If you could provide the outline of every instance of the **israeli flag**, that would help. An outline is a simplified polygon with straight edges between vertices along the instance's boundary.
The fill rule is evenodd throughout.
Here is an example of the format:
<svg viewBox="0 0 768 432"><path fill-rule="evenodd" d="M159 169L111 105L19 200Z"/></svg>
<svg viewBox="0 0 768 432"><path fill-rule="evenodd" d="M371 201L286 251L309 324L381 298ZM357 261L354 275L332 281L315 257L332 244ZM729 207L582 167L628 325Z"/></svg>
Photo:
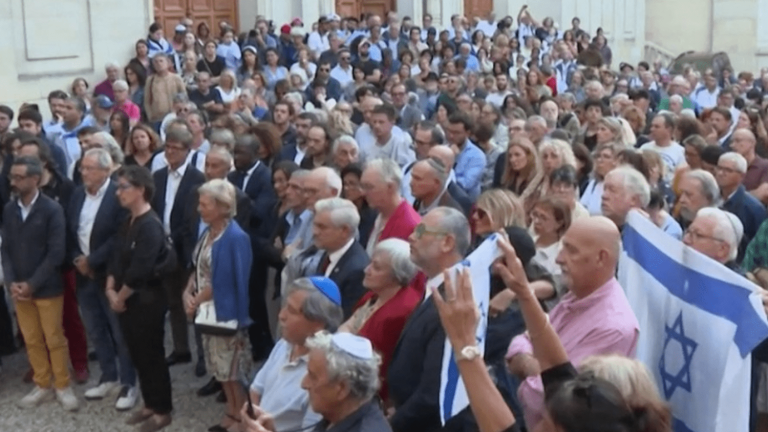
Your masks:
<svg viewBox="0 0 768 432"><path fill-rule="evenodd" d="M619 280L636 315L640 326L637 356L651 371L663 397L672 406L674 432L747 432L749 427L750 405L751 351L768 336L768 323L760 300L754 291L757 287L740 275L667 235L639 213L631 212L623 233L623 251L619 266Z"/></svg>
<svg viewBox="0 0 768 432"><path fill-rule="evenodd" d="M484 352L488 319L488 307L490 292L490 268L494 261L502 255L502 250L497 246L498 234L492 234L465 260L449 270L449 274L454 282L457 274L464 268L469 269L473 290L473 297L479 308L481 317L476 332L476 339L478 347ZM452 417L467 407L469 403L467 392L458 370L454 350L446 337L442 362L440 395L440 413L443 426ZM455 347L459 350L465 347Z"/></svg>

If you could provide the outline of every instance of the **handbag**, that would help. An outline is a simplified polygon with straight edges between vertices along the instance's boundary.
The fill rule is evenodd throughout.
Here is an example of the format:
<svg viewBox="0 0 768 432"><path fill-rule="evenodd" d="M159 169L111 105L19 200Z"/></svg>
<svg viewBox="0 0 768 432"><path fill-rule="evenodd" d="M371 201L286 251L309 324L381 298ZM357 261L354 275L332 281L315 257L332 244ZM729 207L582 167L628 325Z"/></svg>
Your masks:
<svg viewBox="0 0 768 432"><path fill-rule="evenodd" d="M222 336L233 336L237 333L238 327L238 322L236 319L227 321L219 321L217 320L214 302L211 300L200 304L194 322L198 330L203 334Z"/></svg>

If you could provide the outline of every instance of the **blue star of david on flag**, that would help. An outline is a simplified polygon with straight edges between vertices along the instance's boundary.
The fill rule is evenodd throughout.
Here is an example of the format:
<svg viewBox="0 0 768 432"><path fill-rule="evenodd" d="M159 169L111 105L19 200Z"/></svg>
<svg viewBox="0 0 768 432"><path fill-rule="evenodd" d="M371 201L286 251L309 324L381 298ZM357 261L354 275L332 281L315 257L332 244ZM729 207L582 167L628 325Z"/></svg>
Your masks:
<svg viewBox="0 0 768 432"><path fill-rule="evenodd" d="M678 387L690 393L691 389L690 367L693 355L699 344L685 335L681 310L671 327L665 324L665 330L666 336L662 353L659 363L660 375L662 379L664 395L668 401ZM667 354L670 343L679 343L682 350L683 364L678 371L670 371L667 367ZM669 361L674 365L678 361Z"/></svg>

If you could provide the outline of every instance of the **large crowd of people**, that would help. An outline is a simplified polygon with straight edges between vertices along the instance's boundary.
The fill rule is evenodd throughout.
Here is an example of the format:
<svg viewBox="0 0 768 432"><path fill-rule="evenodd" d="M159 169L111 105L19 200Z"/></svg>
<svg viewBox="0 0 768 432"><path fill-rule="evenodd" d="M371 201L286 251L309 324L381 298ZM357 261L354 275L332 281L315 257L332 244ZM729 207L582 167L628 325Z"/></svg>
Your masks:
<svg viewBox="0 0 768 432"><path fill-rule="evenodd" d="M630 211L639 210L664 232L768 288L768 160L767 106L768 74L689 66L674 76L660 62L616 65L601 28L590 34L575 17L570 28L559 30L550 17L538 22L526 6L516 17L451 18L451 28L436 29L427 13L421 26L396 14L341 18L333 13L307 25L299 18L281 26L259 16L253 29L240 33L223 21L216 30L185 17L173 30L154 23L128 63L107 63L104 80L92 86L83 78L48 94L48 107L0 105L2 271L7 295L0 295L0 356L26 346L30 391L18 404L28 410L54 398L72 412L90 400L114 398L117 411L133 411L125 421L144 432L159 430L173 422L171 367L185 364L211 379L197 394L227 402L211 431L484 431L584 430L670 432L673 418L645 366L633 359L640 329L616 276L621 232ZM496 232L505 256L493 266L486 347L475 346L476 311L470 279L465 272L453 282L445 273ZM445 337L450 339L471 406L442 425L439 397ZM751 414L756 428L768 412L767 347L755 349ZM93 387L73 390L89 380L89 360L98 362L101 375ZM163 336L169 321L173 350L166 353ZM268 303L280 298L279 312L270 314Z"/></svg>

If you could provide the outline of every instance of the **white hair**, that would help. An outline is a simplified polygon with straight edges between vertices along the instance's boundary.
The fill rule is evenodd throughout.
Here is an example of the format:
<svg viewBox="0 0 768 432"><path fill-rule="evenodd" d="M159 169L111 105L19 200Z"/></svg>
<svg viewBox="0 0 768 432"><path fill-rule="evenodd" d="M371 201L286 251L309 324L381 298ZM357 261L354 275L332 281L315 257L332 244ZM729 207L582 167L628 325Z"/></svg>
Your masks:
<svg viewBox="0 0 768 432"><path fill-rule="evenodd" d="M624 188L626 193L632 196L636 196L639 200L642 208L646 208L650 202L651 194L651 189L647 180L639 171L632 167L627 165L623 165L611 171L609 175L621 176Z"/></svg>
<svg viewBox="0 0 768 432"><path fill-rule="evenodd" d="M100 148L92 148L85 152L83 158L88 157L93 157L96 161L99 168L108 170L112 168L113 162L112 157L106 149Z"/></svg>
<svg viewBox="0 0 768 432"><path fill-rule="evenodd" d="M106 63L104 68L107 69L114 68L120 70L121 66L120 65L117 61L110 61Z"/></svg>
<svg viewBox="0 0 768 432"><path fill-rule="evenodd" d="M343 311L340 305L334 303L314 285L309 278L299 278L288 284L285 291L282 295L284 302L293 292L306 292L307 294L301 306L301 313L306 319L310 321L323 323L326 330L335 332L343 321Z"/></svg>
<svg viewBox="0 0 768 432"><path fill-rule="evenodd" d="M375 247L373 254L382 253L388 256L390 261L389 265L393 276L400 286L407 286L415 276L418 270L416 266L410 259L410 246L408 242L404 240L396 238L391 238L379 242Z"/></svg>
<svg viewBox="0 0 768 432"><path fill-rule="evenodd" d="M336 153L338 149L341 145L349 145L353 147L359 151L359 145L355 139L355 138L349 135L342 135L335 140L332 146L332 153Z"/></svg>
<svg viewBox="0 0 768 432"><path fill-rule="evenodd" d="M438 207L432 210L440 213L437 224L439 228L453 236L455 240L455 251L463 257L468 252L471 242L470 226L466 216L461 212L451 207Z"/></svg>
<svg viewBox="0 0 768 432"><path fill-rule="evenodd" d="M351 201L341 198L329 198L320 200L315 203L315 214L317 215L323 212L329 212L331 221L336 228L347 227L350 232L350 237L354 237L357 233L358 228L360 221L360 216L357 207Z"/></svg>
<svg viewBox="0 0 768 432"><path fill-rule="evenodd" d="M748 168L748 164L745 158L741 154L734 152L726 152L720 156L718 162L723 161L732 162L735 164L735 168L739 173L744 174L746 173Z"/></svg>
<svg viewBox="0 0 768 432"><path fill-rule="evenodd" d="M338 173L333 169L329 167L318 167L311 171L322 174L325 179L325 187L336 190L336 197L339 197L341 195L342 187L342 180Z"/></svg>
<svg viewBox="0 0 768 432"><path fill-rule="evenodd" d="M223 179L213 179L203 184L197 189L200 196L205 195L213 199L217 203L225 206L228 212L229 218L235 217L237 208L236 201L236 192L234 187L231 182Z"/></svg>
<svg viewBox="0 0 768 432"><path fill-rule="evenodd" d="M714 238L724 241L729 245L729 260L735 260L738 255L738 248L742 238L744 230L743 225L736 215L714 207L704 207L698 211L696 217L706 218L715 222L715 227L712 234Z"/></svg>
<svg viewBox="0 0 768 432"><path fill-rule="evenodd" d="M121 148L112 135L104 131L100 131L93 135L109 154L112 160L115 165L122 165L124 161L124 154Z"/></svg>
<svg viewBox="0 0 768 432"><path fill-rule="evenodd" d="M576 160L570 143L559 139L545 139L539 146L539 154L542 156L545 150L551 149L560 156L563 165L569 165L575 168L576 164Z"/></svg>
<svg viewBox="0 0 768 432"><path fill-rule="evenodd" d="M231 168L233 164L233 157L231 153L225 149L219 146L214 146L205 154L206 158L211 157L215 157L219 158L223 160L227 166Z"/></svg>
<svg viewBox="0 0 768 432"><path fill-rule="evenodd" d="M114 90L121 91L125 91L129 89L129 85L128 84L125 80L119 79L112 84L113 91Z"/></svg>
<svg viewBox="0 0 768 432"><path fill-rule="evenodd" d="M402 183L403 173L399 165L393 159L377 158L367 162L365 168L366 170L373 169L378 172L384 182L393 184L399 189Z"/></svg>
<svg viewBox="0 0 768 432"><path fill-rule="evenodd" d="M702 169L697 169L687 173L686 176L693 179L698 180L701 186L701 194L707 199L711 206L718 206L721 197L719 187L715 178L710 172Z"/></svg>
<svg viewBox="0 0 768 432"><path fill-rule="evenodd" d="M311 349L320 351L324 354L326 361L327 374L331 382L344 382L348 388L350 398L359 401L367 401L375 396L380 386L379 369L381 362L381 358L375 351L370 359L359 358L350 354L333 343L331 334L326 331L322 331L307 339L306 346Z"/></svg>
<svg viewBox="0 0 768 432"><path fill-rule="evenodd" d="M547 126L547 122L545 118L541 116L537 115L532 115L534 116L529 117L526 122L526 126L529 127L535 124L537 124L546 128Z"/></svg>
<svg viewBox="0 0 768 432"><path fill-rule="evenodd" d="M669 97L669 102L675 102L681 104L683 103L683 99L682 96L678 95L673 95Z"/></svg>

